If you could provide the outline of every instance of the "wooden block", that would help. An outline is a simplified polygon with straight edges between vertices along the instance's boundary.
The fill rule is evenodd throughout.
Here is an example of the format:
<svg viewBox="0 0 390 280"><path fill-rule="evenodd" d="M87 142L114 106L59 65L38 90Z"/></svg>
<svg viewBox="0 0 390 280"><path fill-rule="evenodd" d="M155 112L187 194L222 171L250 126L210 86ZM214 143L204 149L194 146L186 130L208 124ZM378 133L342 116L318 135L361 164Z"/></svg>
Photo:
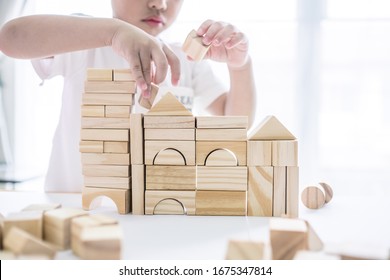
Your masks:
<svg viewBox="0 0 390 280"><path fill-rule="evenodd" d="M182 154L178 151L177 150L168 148L159 152L154 159L153 164L154 165L172 165L179 166L186 165L186 160Z"/></svg>
<svg viewBox="0 0 390 280"><path fill-rule="evenodd" d="M129 141L129 130L127 129L81 129L81 140L110 141Z"/></svg>
<svg viewBox="0 0 390 280"><path fill-rule="evenodd" d="M129 142L125 141L104 141L103 144L103 151L104 153L129 154Z"/></svg>
<svg viewBox="0 0 390 280"><path fill-rule="evenodd" d="M281 217L286 215L286 175L287 177L286 171L286 167L274 167L274 182L273 203L273 216L276 217Z"/></svg>
<svg viewBox="0 0 390 280"><path fill-rule="evenodd" d="M370 243L354 242L343 240L343 243L334 243L326 244L324 251L329 254L337 255L343 260L386 260L390 260L389 249L387 246L380 245L374 243L376 242Z"/></svg>
<svg viewBox="0 0 390 280"><path fill-rule="evenodd" d="M322 189L316 186L309 186L304 189L301 194L301 198L302 202L307 208L312 209L318 209L322 207L325 203L325 195Z"/></svg>
<svg viewBox="0 0 390 280"><path fill-rule="evenodd" d="M112 69L108 69L92 68L88 68L87 71L87 81L113 81L113 73Z"/></svg>
<svg viewBox="0 0 390 280"><path fill-rule="evenodd" d="M114 225L118 224L118 221L111 217L100 214L93 215L83 216L72 219L71 224L71 247L74 254L81 257L82 253L82 247L83 245L80 239L81 234L84 229L92 227L100 227L110 225Z"/></svg>
<svg viewBox="0 0 390 280"><path fill-rule="evenodd" d="M91 177L130 177L131 175L130 170L130 166L128 165L92 165L84 164L82 167L82 173L84 176Z"/></svg>
<svg viewBox="0 0 390 280"><path fill-rule="evenodd" d="M275 166L297 166L298 164L298 142L296 141L272 141L272 165Z"/></svg>
<svg viewBox="0 0 390 280"><path fill-rule="evenodd" d="M238 166L246 166L247 162L247 142L245 141L236 142L232 141L232 142L228 141L228 142L223 141L219 142L208 141L196 141L196 159L197 165L206 165L206 160L210 153L214 151L219 149L223 149L231 151L235 156L238 162Z"/></svg>
<svg viewBox="0 0 390 280"><path fill-rule="evenodd" d="M288 166L286 172L286 206L286 213L287 217L292 218L298 218L299 212L299 169L298 167L294 167Z"/></svg>
<svg viewBox="0 0 390 280"><path fill-rule="evenodd" d="M248 117L246 116L199 116L197 117L196 118L196 127L199 128L208 128L225 129L242 128L247 129L248 127Z"/></svg>
<svg viewBox="0 0 390 280"><path fill-rule="evenodd" d="M333 196L333 191L330 185L326 183L322 182L319 183L319 184L322 188L324 192L325 196L325 203L328 203L332 200Z"/></svg>
<svg viewBox="0 0 390 280"><path fill-rule="evenodd" d="M307 228L308 235L307 246L309 250L314 251L318 251L323 250L324 246L324 245L320 238L317 234L313 228L309 223L310 222L305 221Z"/></svg>
<svg viewBox="0 0 390 280"><path fill-rule="evenodd" d="M43 211L26 211L11 213L7 215L3 222L3 234L6 238L6 236L11 229L11 228L16 227L21 229L42 240L43 234Z"/></svg>
<svg viewBox="0 0 390 280"><path fill-rule="evenodd" d="M195 129L167 129L163 128L165 129L144 129L145 135L144 134L145 140L162 140L189 141L194 141L195 139Z"/></svg>
<svg viewBox="0 0 390 280"><path fill-rule="evenodd" d="M103 141L95 141L81 140L79 144L79 151L82 153L103 153Z"/></svg>
<svg viewBox="0 0 390 280"><path fill-rule="evenodd" d="M109 198L116 204L117 208L119 214L126 214L130 212L130 203L131 205L130 196L130 190L126 189L108 189L102 188L84 187L82 194L82 203L83 209L88 210L94 207L94 199L103 196L105 196Z"/></svg>
<svg viewBox="0 0 390 280"><path fill-rule="evenodd" d="M134 81L117 81L113 82L99 81L86 81L84 87L85 93L106 93L104 94L111 93L132 94L136 93L136 82Z"/></svg>
<svg viewBox="0 0 390 280"><path fill-rule="evenodd" d="M201 61L207 53L210 46L204 45L202 42L203 37L197 35L195 30L192 30L188 35L182 47L183 51L190 57L195 61Z"/></svg>
<svg viewBox="0 0 390 280"><path fill-rule="evenodd" d="M139 165L133 164L132 166L131 164L132 176L131 178L132 182L132 190L131 188L132 196L132 214L135 215L144 215L145 211L145 166L143 165Z"/></svg>
<svg viewBox="0 0 390 280"><path fill-rule="evenodd" d="M84 117L104 117L105 115L105 109L104 105L83 105L81 109L81 116Z"/></svg>
<svg viewBox="0 0 390 280"><path fill-rule="evenodd" d="M145 115L144 118L144 127L145 129L154 128L169 128L173 129L186 128L195 128L195 117L191 116L161 116Z"/></svg>
<svg viewBox="0 0 390 280"><path fill-rule="evenodd" d="M221 149L217 149L212 152L207 156L205 164L207 166L229 166L233 167L234 166L239 166L238 161L234 153L229 150Z"/></svg>
<svg viewBox="0 0 390 280"><path fill-rule="evenodd" d="M12 227L4 239L4 248L12 252L17 255L43 255L48 257L48 259L54 259L56 251L53 247L35 236L21 229L16 227Z"/></svg>
<svg viewBox="0 0 390 280"><path fill-rule="evenodd" d="M287 129L275 116L268 116L252 130L251 128L251 132L248 136L248 140L296 140L295 136L289 131Z"/></svg>
<svg viewBox="0 0 390 280"><path fill-rule="evenodd" d="M168 92L161 98L161 100L150 109L146 115L171 116L192 116L192 113L185 108L183 104L182 105L172 93Z"/></svg>
<svg viewBox="0 0 390 280"><path fill-rule="evenodd" d="M289 260L293 259L296 253L301 250L308 250L307 241L307 229L306 224L304 221L296 219L280 218L272 218L270 221L270 239L272 250L273 260Z"/></svg>
<svg viewBox="0 0 390 280"><path fill-rule="evenodd" d="M130 129L130 121L129 117L125 118L111 118L105 117L101 118L91 117L83 117L81 120L81 127L84 128L92 128L113 129Z"/></svg>
<svg viewBox="0 0 390 280"><path fill-rule="evenodd" d="M247 195L245 191L205 191L197 190L196 193L196 215L215 215L238 216L245 216L247 212Z"/></svg>
<svg viewBox="0 0 390 280"><path fill-rule="evenodd" d="M272 142L270 141L258 141L254 140L256 141L248 141L247 146L248 144L247 153L247 162L248 166L271 166L272 164Z"/></svg>
<svg viewBox="0 0 390 280"><path fill-rule="evenodd" d="M103 188L124 189L130 189L131 187L131 178L127 177L90 177L84 176L84 186L87 187Z"/></svg>
<svg viewBox="0 0 390 280"><path fill-rule="evenodd" d="M195 165L195 141L145 141L145 150L144 148L145 156L145 164L149 165L153 165L155 160L159 160L157 159L160 158L160 152L168 149L172 149L178 151L178 155L182 155L185 159L186 165ZM164 159L165 163L169 159ZM172 161L177 162L177 158Z"/></svg>
<svg viewBox="0 0 390 280"><path fill-rule="evenodd" d="M157 210L155 213L155 208L159 209L158 210L158 214L182 214L195 215L195 191L155 191L147 190L145 193L145 214L157 214ZM183 212L177 211L184 208Z"/></svg>
<svg viewBox="0 0 390 280"><path fill-rule="evenodd" d="M123 233L119 225L106 225L108 226L96 227L88 227L83 230L80 235L80 245L78 253L81 259L94 260L117 260L121 259L122 243L123 237Z"/></svg>
<svg viewBox="0 0 390 280"><path fill-rule="evenodd" d="M114 69L113 72L113 80L116 81L134 81L135 79L135 78L131 70L132 69Z"/></svg>
<svg viewBox="0 0 390 280"><path fill-rule="evenodd" d="M248 216L262 216L271 217L273 212L273 166L249 166L248 169Z"/></svg>
<svg viewBox="0 0 390 280"><path fill-rule="evenodd" d="M152 106L158 93L159 89L160 88L156 85L152 83L151 84L151 94L149 98L144 98L142 94L140 94L139 99L138 101L141 106L147 109L150 109Z"/></svg>
<svg viewBox="0 0 390 280"><path fill-rule="evenodd" d="M44 240L52 244L56 245L59 249L65 250L70 248L70 242L71 238L70 231L71 221L72 219L81 216L89 214L81 209L69 208L60 208L44 212L44 223L43 227L44 231Z"/></svg>
<svg viewBox="0 0 390 280"><path fill-rule="evenodd" d="M246 141L247 137L247 130L245 129L196 129L196 140L199 141Z"/></svg>
<svg viewBox="0 0 390 280"><path fill-rule="evenodd" d="M129 106L134 104L134 98L133 94L110 93L100 93L92 94L94 93L90 93L86 94L82 94L82 103L85 105L112 105Z"/></svg>
<svg viewBox="0 0 390 280"><path fill-rule="evenodd" d="M132 111L132 106L126 106L116 105L118 106L112 105L106 105L108 106L103 106L105 107L104 112L104 116L108 118L129 118Z"/></svg>
<svg viewBox="0 0 390 280"><path fill-rule="evenodd" d="M128 154L123 154L105 153L101 154L95 153L85 153L81 154L81 161L84 166L84 164L99 165L101 164L106 165L129 165L130 163L130 155Z"/></svg>
<svg viewBox="0 0 390 280"><path fill-rule="evenodd" d="M228 260L263 260L264 258L264 245L262 242L246 241L230 240L228 244L228 247L225 259Z"/></svg>
<svg viewBox="0 0 390 280"><path fill-rule="evenodd" d="M195 190L197 182L196 171L196 166L146 166L146 190Z"/></svg>
<svg viewBox="0 0 390 280"><path fill-rule="evenodd" d="M22 211L46 211L61 208L61 204L57 203L47 203L43 204L32 204L22 209Z"/></svg>
<svg viewBox="0 0 390 280"><path fill-rule="evenodd" d="M247 167L238 167L240 166L232 167L217 167L201 166L197 166L197 184L196 186L197 190L223 191L247 191Z"/></svg>
<svg viewBox="0 0 390 280"><path fill-rule="evenodd" d="M142 114L132 114L131 118L130 119L130 140L131 146L130 144L131 153L130 151L131 159L131 164L143 164L144 162L144 145L143 124L143 118Z"/></svg>

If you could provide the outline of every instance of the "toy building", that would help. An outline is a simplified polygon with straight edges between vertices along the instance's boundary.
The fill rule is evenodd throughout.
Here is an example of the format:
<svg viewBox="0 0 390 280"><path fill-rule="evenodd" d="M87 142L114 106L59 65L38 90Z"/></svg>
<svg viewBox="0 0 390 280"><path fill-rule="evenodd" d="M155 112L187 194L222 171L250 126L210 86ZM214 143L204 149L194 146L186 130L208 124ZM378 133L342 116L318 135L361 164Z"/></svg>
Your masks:
<svg viewBox="0 0 390 280"><path fill-rule="evenodd" d="M238 116L194 116L170 93L166 93L145 115L132 113L136 86L129 70L89 69L85 86L82 109L82 125L80 147L82 157L84 184L82 197L84 209L90 209L95 198L105 196L111 198L117 206L119 213L124 214L131 212L138 215L149 214L224 215L277 216L298 217L298 186L297 139L273 116L266 117L248 136L248 117Z"/></svg>

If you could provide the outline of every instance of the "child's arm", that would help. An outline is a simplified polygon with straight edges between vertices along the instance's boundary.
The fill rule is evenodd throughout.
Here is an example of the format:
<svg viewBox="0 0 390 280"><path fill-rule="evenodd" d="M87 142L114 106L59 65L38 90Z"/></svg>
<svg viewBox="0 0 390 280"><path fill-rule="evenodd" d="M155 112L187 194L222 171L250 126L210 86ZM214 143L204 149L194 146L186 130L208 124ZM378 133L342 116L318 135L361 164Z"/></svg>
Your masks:
<svg viewBox="0 0 390 280"><path fill-rule="evenodd" d="M48 57L62 53L108 46L112 47L116 53L125 58L129 63L136 77L137 83L144 92L149 91L151 76L151 62L153 61L156 67L156 73L153 73L155 84L164 81L169 64L172 72L172 83L177 84L180 74L180 65L178 59L169 48L140 29L118 19L52 15L35 15L18 18L10 21L3 26L0 31L0 50L11 57L28 59Z"/></svg>
<svg viewBox="0 0 390 280"><path fill-rule="evenodd" d="M205 57L213 60L226 63L228 67L230 78L230 90L212 103L208 109L214 114L223 115L248 115L251 124L252 123L256 108L256 92L251 61L248 52L248 38L234 26L230 24L208 20L201 25L197 31L198 36L203 36L203 43L211 46Z"/></svg>

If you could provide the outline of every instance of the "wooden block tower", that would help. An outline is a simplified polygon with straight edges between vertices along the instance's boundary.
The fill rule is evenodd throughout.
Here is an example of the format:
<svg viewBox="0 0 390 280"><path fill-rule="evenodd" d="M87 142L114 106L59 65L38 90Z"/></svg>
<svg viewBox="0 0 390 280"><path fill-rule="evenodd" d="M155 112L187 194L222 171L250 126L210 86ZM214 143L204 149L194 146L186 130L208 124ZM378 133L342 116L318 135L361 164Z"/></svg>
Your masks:
<svg viewBox="0 0 390 280"><path fill-rule="evenodd" d="M136 90L136 84L129 70L95 69L88 69L87 78L85 85L85 93L83 94L80 150L82 158L84 181L83 196L83 209L89 209L93 200L100 196L106 196L112 199L117 206L119 213L124 214L130 212L130 192L131 188L130 169L130 116L134 102L134 97Z"/></svg>
<svg viewBox="0 0 390 280"><path fill-rule="evenodd" d="M249 177L248 184L248 215L253 216L274 216L279 217L283 216L292 217L298 217L298 163L297 154L298 144L296 138L273 116L269 116L262 121L253 131L249 136L248 147L248 173Z"/></svg>

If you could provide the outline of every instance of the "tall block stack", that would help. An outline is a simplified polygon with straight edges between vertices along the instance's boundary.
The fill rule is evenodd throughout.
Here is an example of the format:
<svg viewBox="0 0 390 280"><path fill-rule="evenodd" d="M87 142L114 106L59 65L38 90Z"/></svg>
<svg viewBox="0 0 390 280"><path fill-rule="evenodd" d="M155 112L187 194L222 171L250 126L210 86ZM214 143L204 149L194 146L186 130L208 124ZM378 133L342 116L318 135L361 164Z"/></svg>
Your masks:
<svg viewBox="0 0 390 280"><path fill-rule="evenodd" d="M94 69L88 69L82 103L82 112L80 150L81 154L84 179L83 197L83 208L89 209L93 200L99 196L108 196L116 203L119 213L124 214L130 211L131 174L130 161L130 116L134 103L134 96L136 92L136 83L133 78L130 70Z"/></svg>
<svg viewBox="0 0 390 280"><path fill-rule="evenodd" d="M248 215L253 216L298 217L298 199L299 185L298 154L298 143L295 137L273 116L269 116L262 121L253 131L248 140L248 171L249 176L248 183Z"/></svg>

